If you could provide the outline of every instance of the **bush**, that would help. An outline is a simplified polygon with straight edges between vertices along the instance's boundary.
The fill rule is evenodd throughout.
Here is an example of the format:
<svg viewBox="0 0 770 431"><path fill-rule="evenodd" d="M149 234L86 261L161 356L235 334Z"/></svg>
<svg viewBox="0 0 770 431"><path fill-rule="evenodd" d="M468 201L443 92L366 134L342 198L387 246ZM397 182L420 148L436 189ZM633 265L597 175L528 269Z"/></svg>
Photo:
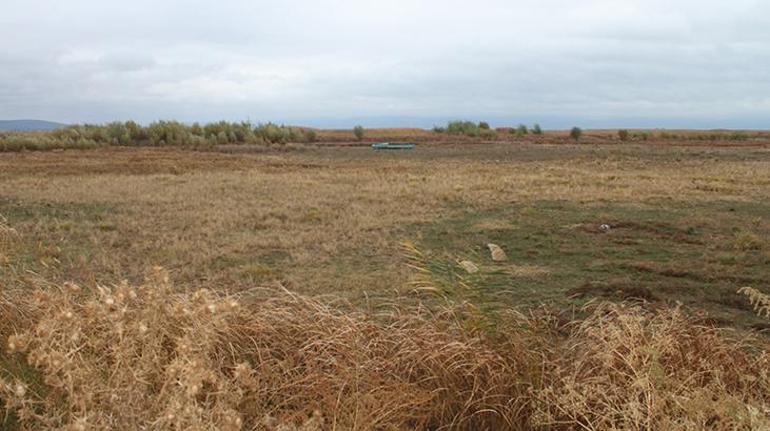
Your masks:
<svg viewBox="0 0 770 431"><path fill-rule="evenodd" d="M18 134L4 135L0 136L0 152L35 151L47 151L61 149L90 149L105 145L107 144L103 142L98 142L92 139L82 137L78 134L73 134L68 138L56 138L52 136L38 133L24 133Z"/></svg>
<svg viewBox="0 0 770 431"><path fill-rule="evenodd" d="M627 141L629 138L629 134L628 130L622 129L618 131L618 136L621 141Z"/></svg>
<svg viewBox="0 0 770 431"><path fill-rule="evenodd" d="M304 141L308 143L312 143L317 142L318 138L316 130L312 129L304 129L303 132L304 137Z"/></svg>
<svg viewBox="0 0 770 431"><path fill-rule="evenodd" d="M480 136L481 130L478 124L468 121L452 121L447 124L446 129L447 133L455 135L463 135L472 137L476 137Z"/></svg>
<svg viewBox="0 0 770 431"><path fill-rule="evenodd" d="M492 140L496 138L497 134L495 130L487 129L481 129L479 133L479 136L484 139L488 140Z"/></svg>
<svg viewBox="0 0 770 431"><path fill-rule="evenodd" d="M483 121L482 121L478 123L478 125L479 129L484 130L490 130L490 126L487 122Z"/></svg>
<svg viewBox="0 0 770 431"><path fill-rule="evenodd" d="M181 123L174 121L158 121L150 124L147 129L150 145L157 146L182 146L190 143L190 135L189 128Z"/></svg>
<svg viewBox="0 0 770 431"><path fill-rule="evenodd" d="M543 133L543 132L540 125L536 123L535 123L532 128L532 133L538 135L542 135Z"/></svg>
<svg viewBox="0 0 770 431"><path fill-rule="evenodd" d="M582 129L578 127L573 127L570 132L570 137L576 141L579 140L582 135Z"/></svg>
<svg viewBox="0 0 770 431"><path fill-rule="evenodd" d="M287 127L278 125L271 123L267 123L265 124L261 124L255 128L254 133L258 136L265 142L272 144L285 144L290 141L290 133Z"/></svg>
<svg viewBox="0 0 770 431"><path fill-rule="evenodd" d="M124 123L117 122L113 122L106 125L105 126L110 145L128 145L132 142L131 135L129 130Z"/></svg>
<svg viewBox="0 0 770 431"><path fill-rule="evenodd" d="M355 137L358 141L362 141L364 137L365 131L362 125L357 125L353 128L353 132Z"/></svg>
<svg viewBox="0 0 770 431"><path fill-rule="evenodd" d="M522 124L520 124L516 129L516 135L520 137L521 137L527 134L528 133L528 129L526 125Z"/></svg>
<svg viewBox="0 0 770 431"><path fill-rule="evenodd" d="M149 138L147 130L138 124L132 121L127 121L125 125L129 133L131 139L130 140L132 145L143 145Z"/></svg>
<svg viewBox="0 0 770 431"><path fill-rule="evenodd" d="M743 141L748 140L749 136L744 132L740 131L735 131L731 133L730 132L729 138L730 140Z"/></svg>
<svg viewBox="0 0 770 431"><path fill-rule="evenodd" d="M0 136L0 151L47 150L65 148L91 148L104 145L139 146L183 146L194 147L231 144L254 144L277 143L281 144L298 141L311 142L317 139L316 132L312 130L280 126L270 123L264 124L254 127L249 122L231 123L224 121L202 125L195 123L189 126L176 121L158 121L144 127L132 121L124 122L113 122L102 125L75 125L49 132L8 134Z"/></svg>
<svg viewBox="0 0 770 431"><path fill-rule="evenodd" d="M760 236L750 231L745 230L741 230L736 233L735 238L735 247L737 250L744 251L761 250L763 246L764 242Z"/></svg>

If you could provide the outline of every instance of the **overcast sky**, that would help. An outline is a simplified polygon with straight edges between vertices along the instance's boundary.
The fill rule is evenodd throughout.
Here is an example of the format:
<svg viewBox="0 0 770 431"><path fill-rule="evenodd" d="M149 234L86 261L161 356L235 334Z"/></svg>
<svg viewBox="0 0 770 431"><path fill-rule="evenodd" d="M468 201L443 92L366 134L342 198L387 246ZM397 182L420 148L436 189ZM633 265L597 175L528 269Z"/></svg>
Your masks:
<svg viewBox="0 0 770 431"><path fill-rule="evenodd" d="M380 0L186 1L178 0L2 0L0 7L0 119L35 118L66 122L97 122L132 119L144 122L160 119L190 121L233 120L270 121L318 126L379 125L415 125L429 127L449 119L487 120L496 125L539 122L547 127L589 126L732 127L770 128L770 0L481 0Z"/></svg>

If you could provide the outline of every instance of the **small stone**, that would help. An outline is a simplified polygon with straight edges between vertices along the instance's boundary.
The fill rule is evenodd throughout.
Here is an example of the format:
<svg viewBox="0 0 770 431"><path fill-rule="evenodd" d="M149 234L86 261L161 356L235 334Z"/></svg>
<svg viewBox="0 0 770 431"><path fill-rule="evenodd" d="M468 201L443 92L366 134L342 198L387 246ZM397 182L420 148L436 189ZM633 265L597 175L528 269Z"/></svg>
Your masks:
<svg viewBox="0 0 770 431"><path fill-rule="evenodd" d="M500 246L490 243L486 245L489 249L491 253L492 260L498 262L507 260L507 257L505 253Z"/></svg>
<svg viewBox="0 0 770 431"><path fill-rule="evenodd" d="M476 265L472 262L468 260L464 260L459 262L459 264L467 273L472 274L477 273L479 270L478 266Z"/></svg>

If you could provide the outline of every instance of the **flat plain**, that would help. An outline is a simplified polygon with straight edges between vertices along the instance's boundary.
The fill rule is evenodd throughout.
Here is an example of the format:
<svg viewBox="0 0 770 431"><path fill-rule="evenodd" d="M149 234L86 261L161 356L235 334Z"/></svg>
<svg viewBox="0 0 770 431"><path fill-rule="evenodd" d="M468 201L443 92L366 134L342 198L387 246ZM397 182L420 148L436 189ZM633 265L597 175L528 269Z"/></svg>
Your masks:
<svg viewBox="0 0 770 431"><path fill-rule="evenodd" d="M0 211L25 242L18 252L25 269L51 281L109 285L125 279L137 284L155 264L166 268L179 286L237 292L255 286L280 286L304 294L343 298L356 306L411 295L414 275L404 244L411 244L438 266L469 260L480 267L486 289L497 300L516 307L541 306L578 307L594 299L645 301L651 305L679 305L708 311L717 324L742 327L767 325L735 291L744 286L770 288L770 148L766 145L685 145L648 143L577 144L565 142L420 143L414 151L377 152L367 147L321 144L290 150L245 151L237 147L207 151L189 151L173 148L104 148L87 151L5 153L0 159ZM493 263L485 246L490 242L502 246L509 259Z"/></svg>

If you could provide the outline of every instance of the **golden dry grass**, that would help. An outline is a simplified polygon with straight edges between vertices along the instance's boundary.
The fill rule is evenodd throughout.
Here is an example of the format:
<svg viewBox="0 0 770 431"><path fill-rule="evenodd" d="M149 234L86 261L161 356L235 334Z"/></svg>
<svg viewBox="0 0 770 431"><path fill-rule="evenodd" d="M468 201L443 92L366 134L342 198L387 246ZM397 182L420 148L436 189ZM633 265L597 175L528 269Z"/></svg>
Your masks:
<svg viewBox="0 0 770 431"><path fill-rule="evenodd" d="M124 284L87 293L74 284L35 292L34 318L27 329L7 339L8 353L24 359L40 376L41 382L25 381L23 376L7 376L1 387L7 408L16 414L24 428L119 429L247 429L299 425L314 417L324 425L317 429L432 428L445 425L464 429L514 427L521 424L526 382L520 379L519 358L506 358L479 336L450 328L448 319L419 312L393 312L372 316L351 312L343 313L316 301L285 293L246 292L238 297L224 297L206 289L179 295L172 290L166 274L157 268L145 284L135 287Z"/></svg>
<svg viewBox="0 0 770 431"><path fill-rule="evenodd" d="M284 283L321 293L361 292L361 286L370 286L372 291L391 289L402 283L397 243L407 238L406 228L428 221L440 220L468 210L481 211L509 203L526 204L546 200L564 200L586 205L616 202L635 204L649 202L690 203L718 198L739 201L760 201L767 198L770 187L770 167L766 160L715 161L702 158L660 164L623 154L595 159L585 154L562 161L508 159L504 163L471 157L425 160L419 152L417 158L372 157L367 149L331 160L328 152L257 155L192 154L187 152L149 149L109 150L52 154L12 154L0 160L0 195L23 206L46 205L69 208L100 208L97 219L75 224L24 225L42 236L70 236L73 228L93 252L72 257L72 270L66 279L116 281L126 276L138 281L142 268L163 263L182 283L194 285L201 280L218 281L233 286L247 279L255 265L272 268L265 281L279 277ZM378 271L346 271L341 278L337 268L359 265L373 260ZM478 229L490 230L488 223Z"/></svg>
<svg viewBox="0 0 770 431"><path fill-rule="evenodd" d="M555 315L506 313L494 332L479 331L463 322L480 316L459 306L439 309L392 307L374 314L339 310L323 303L286 292L252 291L226 297L208 289L177 294L164 271L156 268L140 287L125 284L88 291L74 284L37 290L25 328L5 339L8 360L26 363L27 368L5 367L0 384L0 395L21 429L282 429L541 429L545 430L604 429L644 430L657 429L762 429L770 425L770 359L765 344L740 340L673 309L651 312L632 306L602 304L592 307L587 319L565 323Z"/></svg>
<svg viewBox="0 0 770 431"><path fill-rule="evenodd" d="M726 338L716 330L685 315L681 310L675 309L652 313L621 306L598 306L588 319L576 323L570 338L554 357L553 368L547 373L551 383L546 385L543 397L546 406L543 418L546 423L567 423L583 429L674 430L715 429L764 429L770 426L767 385L770 377L770 355L765 351L759 354L748 353L748 344Z"/></svg>
<svg viewBox="0 0 770 431"><path fill-rule="evenodd" d="M601 245L596 259L577 263L614 278L587 285L631 290L652 277L706 283L730 269L760 282L748 297L726 298L736 307L764 306L763 264L770 256L764 241L770 222L760 214L770 195L770 163L766 148L722 149L478 145L419 148L412 153L378 154L364 148L306 149L298 152L249 154L196 153L165 149L105 149L83 152L5 154L0 159L0 206L9 218L0 225L0 339L3 343L1 399L10 413L2 424L25 429L443 429L762 429L770 424L770 373L767 340L715 327L712 320L662 302L640 306L596 303L574 313L566 311L528 311L497 300L512 283L550 287L561 296L571 275L562 263L576 255L558 236L578 233ZM716 204L741 212L733 219L693 212L685 227L665 222L668 207L707 209ZM715 269L702 275L651 245L691 243L697 260ZM589 209L589 219L563 221L545 217L541 202ZM604 212L613 206L660 211L654 222L615 220ZM504 246L509 261L493 262L486 247L487 239ZM414 245L404 257L403 241L430 241L440 244L425 254ZM451 242L465 235L484 252L468 251ZM540 231L524 232L512 222L529 216ZM622 253L637 252L631 259L610 261L602 247ZM537 253L553 244L558 259L542 260ZM469 274L458 262L473 261L478 271ZM517 251L511 232L531 249ZM707 228L704 241L685 232ZM613 234L599 233L605 219L611 223ZM412 292L441 293L442 302ZM716 279L735 293L734 279ZM725 220L742 222L741 226L712 226ZM499 209L517 205L514 216Z"/></svg>

